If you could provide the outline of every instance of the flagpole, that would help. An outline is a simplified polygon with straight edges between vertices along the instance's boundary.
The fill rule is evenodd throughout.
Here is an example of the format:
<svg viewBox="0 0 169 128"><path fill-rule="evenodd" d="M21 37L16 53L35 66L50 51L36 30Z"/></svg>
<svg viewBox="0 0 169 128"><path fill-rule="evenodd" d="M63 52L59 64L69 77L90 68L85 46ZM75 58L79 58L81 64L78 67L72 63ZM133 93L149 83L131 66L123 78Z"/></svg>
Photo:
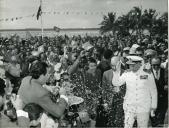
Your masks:
<svg viewBox="0 0 169 128"><path fill-rule="evenodd" d="M41 34L43 40L44 29L43 31L43 5L42 0L40 0L41 12Z"/></svg>

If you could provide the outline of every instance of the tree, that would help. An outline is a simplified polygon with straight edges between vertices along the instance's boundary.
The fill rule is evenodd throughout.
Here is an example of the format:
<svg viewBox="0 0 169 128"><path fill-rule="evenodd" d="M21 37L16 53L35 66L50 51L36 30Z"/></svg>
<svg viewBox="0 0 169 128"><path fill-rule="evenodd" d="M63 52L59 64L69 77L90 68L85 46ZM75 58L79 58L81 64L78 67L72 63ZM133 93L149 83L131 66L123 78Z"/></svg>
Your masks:
<svg viewBox="0 0 169 128"><path fill-rule="evenodd" d="M156 10L152 9L146 10L148 9L144 10L144 12L142 16L142 23L141 23L143 31L145 29L149 30L150 34L152 34L153 28L155 23L157 19L157 15Z"/></svg>
<svg viewBox="0 0 169 128"><path fill-rule="evenodd" d="M119 17L118 18L115 23L118 27L116 29L120 35L126 36L124 35L129 35L130 24L128 15L124 15Z"/></svg>
<svg viewBox="0 0 169 128"><path fill-rule="evenodd" d="M116 13L110 12L112 13L108 13L108 16L104 15L103 20L100 24L101 25L100 30L102 34L106 32L112 31L114 33L116 29L115 20L116 22Z"/></svg>
<svg viewBox="0 0 169 128"><path fill-rule="evenodd" d="M136 34L141 35L145 29L149 31L150 33L150 35L154 35L159 34L157 35L167 34L168 30L168 14L167 12L163 14L158 18L157 19L158 14L157 14L156 10L152 9L145 9L143 12L142 8L137 7L133 7L126 15L123 15L119 17L116 19L116 13L108 13L108 16L104 16L103 19L103 20L100 25L101 25L100 30L102 34L106 32L112 31L113 33L117 30L119 34L125 36L134 32L136 32Z"/></svg>

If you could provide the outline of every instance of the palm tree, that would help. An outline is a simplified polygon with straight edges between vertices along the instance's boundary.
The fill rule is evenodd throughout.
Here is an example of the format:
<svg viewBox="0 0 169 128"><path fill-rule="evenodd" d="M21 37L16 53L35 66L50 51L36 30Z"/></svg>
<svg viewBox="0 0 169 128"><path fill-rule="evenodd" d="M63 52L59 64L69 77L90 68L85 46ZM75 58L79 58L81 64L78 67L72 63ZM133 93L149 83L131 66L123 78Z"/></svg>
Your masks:
<svg viewBox="0 0 169 128"><path fill-rule="evenodd" d="M113 12L109 13L108 12L108 16L104 15L103 20L99 25L101 25L100 30L100 31L102 34L107 32L112 31L114 34L115 31L117 26L115 25L116 17L116 13L111 13Z"/></svg>
<svg viewBox="0 0 169 128"><path fill-rule="evenodd" d="M145 29L149 30L149 31L152 36L153 32L153 28L155 23L157 19L157 15L156 10L152 9L146 10L148 9L144 10L144 12L142 16L142 24L141 22L143 31Z"/></svg>
<svg viewBox="0 0 169 128"><path fill-rule="evenodd" d="M152 28L152 33L155 34L161 35L169 33L168 32L168 14L166 11L162 16L155 20Z"/></svg>
<svg viewBox="0 0 169 128"><path fill-rule="evenodd" d="M136 31L138 33L142 32L141 31L141 25L142 27L141 23L142 9L138 7L133 7L133 9L129 11L127 15L129 20L129 27L133 32Z"/></svg>
<svg viewBox="0 0 169 128"><path fill-rule="evenodd" d="M128 35L129 35L130 24L128 15L125 15L118 17L118 19L117 19L115 24L118 26L116 30L118 30L118 31L120 35L125 35L123 36Z"/></svg>
<svg viewBox="0 0 169 128"><path fill-rule="evenodd" d="M145 9L143 12L142 9L143 8L135 7L129 11L126 15L123 15L119 17L116 19L116 13L108 13L108 16L104 15L103 20L99 25L101 25L100 30L101 34L111 31L112 31L114 34L117 30L119 34L124 36L130 34L131 34L134 32L136 32L136 34L141 35L145 29L149 30L150 34L150 36L153 35L157 34L161 35L163 34L167 34L168 30L168 14L167 12L162 15L161 17L157 18L158 14L157 14L156 10L152 9Z"/></svg>

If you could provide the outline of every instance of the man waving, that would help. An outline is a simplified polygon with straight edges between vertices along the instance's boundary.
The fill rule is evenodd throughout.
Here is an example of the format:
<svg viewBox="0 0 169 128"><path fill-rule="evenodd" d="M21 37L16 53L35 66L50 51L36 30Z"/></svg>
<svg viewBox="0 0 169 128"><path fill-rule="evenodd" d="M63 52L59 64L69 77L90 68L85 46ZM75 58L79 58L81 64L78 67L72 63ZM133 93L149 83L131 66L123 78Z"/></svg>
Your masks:
<svg viewBox="0 0 169 128"><path fill-rule="evenodd" d="M130 69L124 73L120 76L120 74L118 70L116 73L118 75L113 75L116 77L113 77L112 82L114 86L120 86L126 83L126 93L124 99L123 107L125 115L125 119L124 124L125 122L125 128L129 128L133 127L134 120L137 119L138 127L148 127L149 115L151 111L151 116L154 116L154 112L157 107L157 91L155 81L152 73L144 72L142 68L142 63L143 59L141 57L135 56L128 56L129 61L126 63L128 64Z"/></svg>

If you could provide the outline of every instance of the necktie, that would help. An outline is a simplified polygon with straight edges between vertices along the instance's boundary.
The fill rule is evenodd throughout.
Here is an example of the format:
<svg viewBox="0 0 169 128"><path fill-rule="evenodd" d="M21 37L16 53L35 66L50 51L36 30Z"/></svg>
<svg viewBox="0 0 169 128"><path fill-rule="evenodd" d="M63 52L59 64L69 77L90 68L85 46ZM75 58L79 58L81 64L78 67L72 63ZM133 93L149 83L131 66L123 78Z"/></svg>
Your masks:
<svg viewBox="0 0 169 128"><path fill-rule="evenodd" d="M156 78L158 81L158 71L156 71Z"/></svg>

